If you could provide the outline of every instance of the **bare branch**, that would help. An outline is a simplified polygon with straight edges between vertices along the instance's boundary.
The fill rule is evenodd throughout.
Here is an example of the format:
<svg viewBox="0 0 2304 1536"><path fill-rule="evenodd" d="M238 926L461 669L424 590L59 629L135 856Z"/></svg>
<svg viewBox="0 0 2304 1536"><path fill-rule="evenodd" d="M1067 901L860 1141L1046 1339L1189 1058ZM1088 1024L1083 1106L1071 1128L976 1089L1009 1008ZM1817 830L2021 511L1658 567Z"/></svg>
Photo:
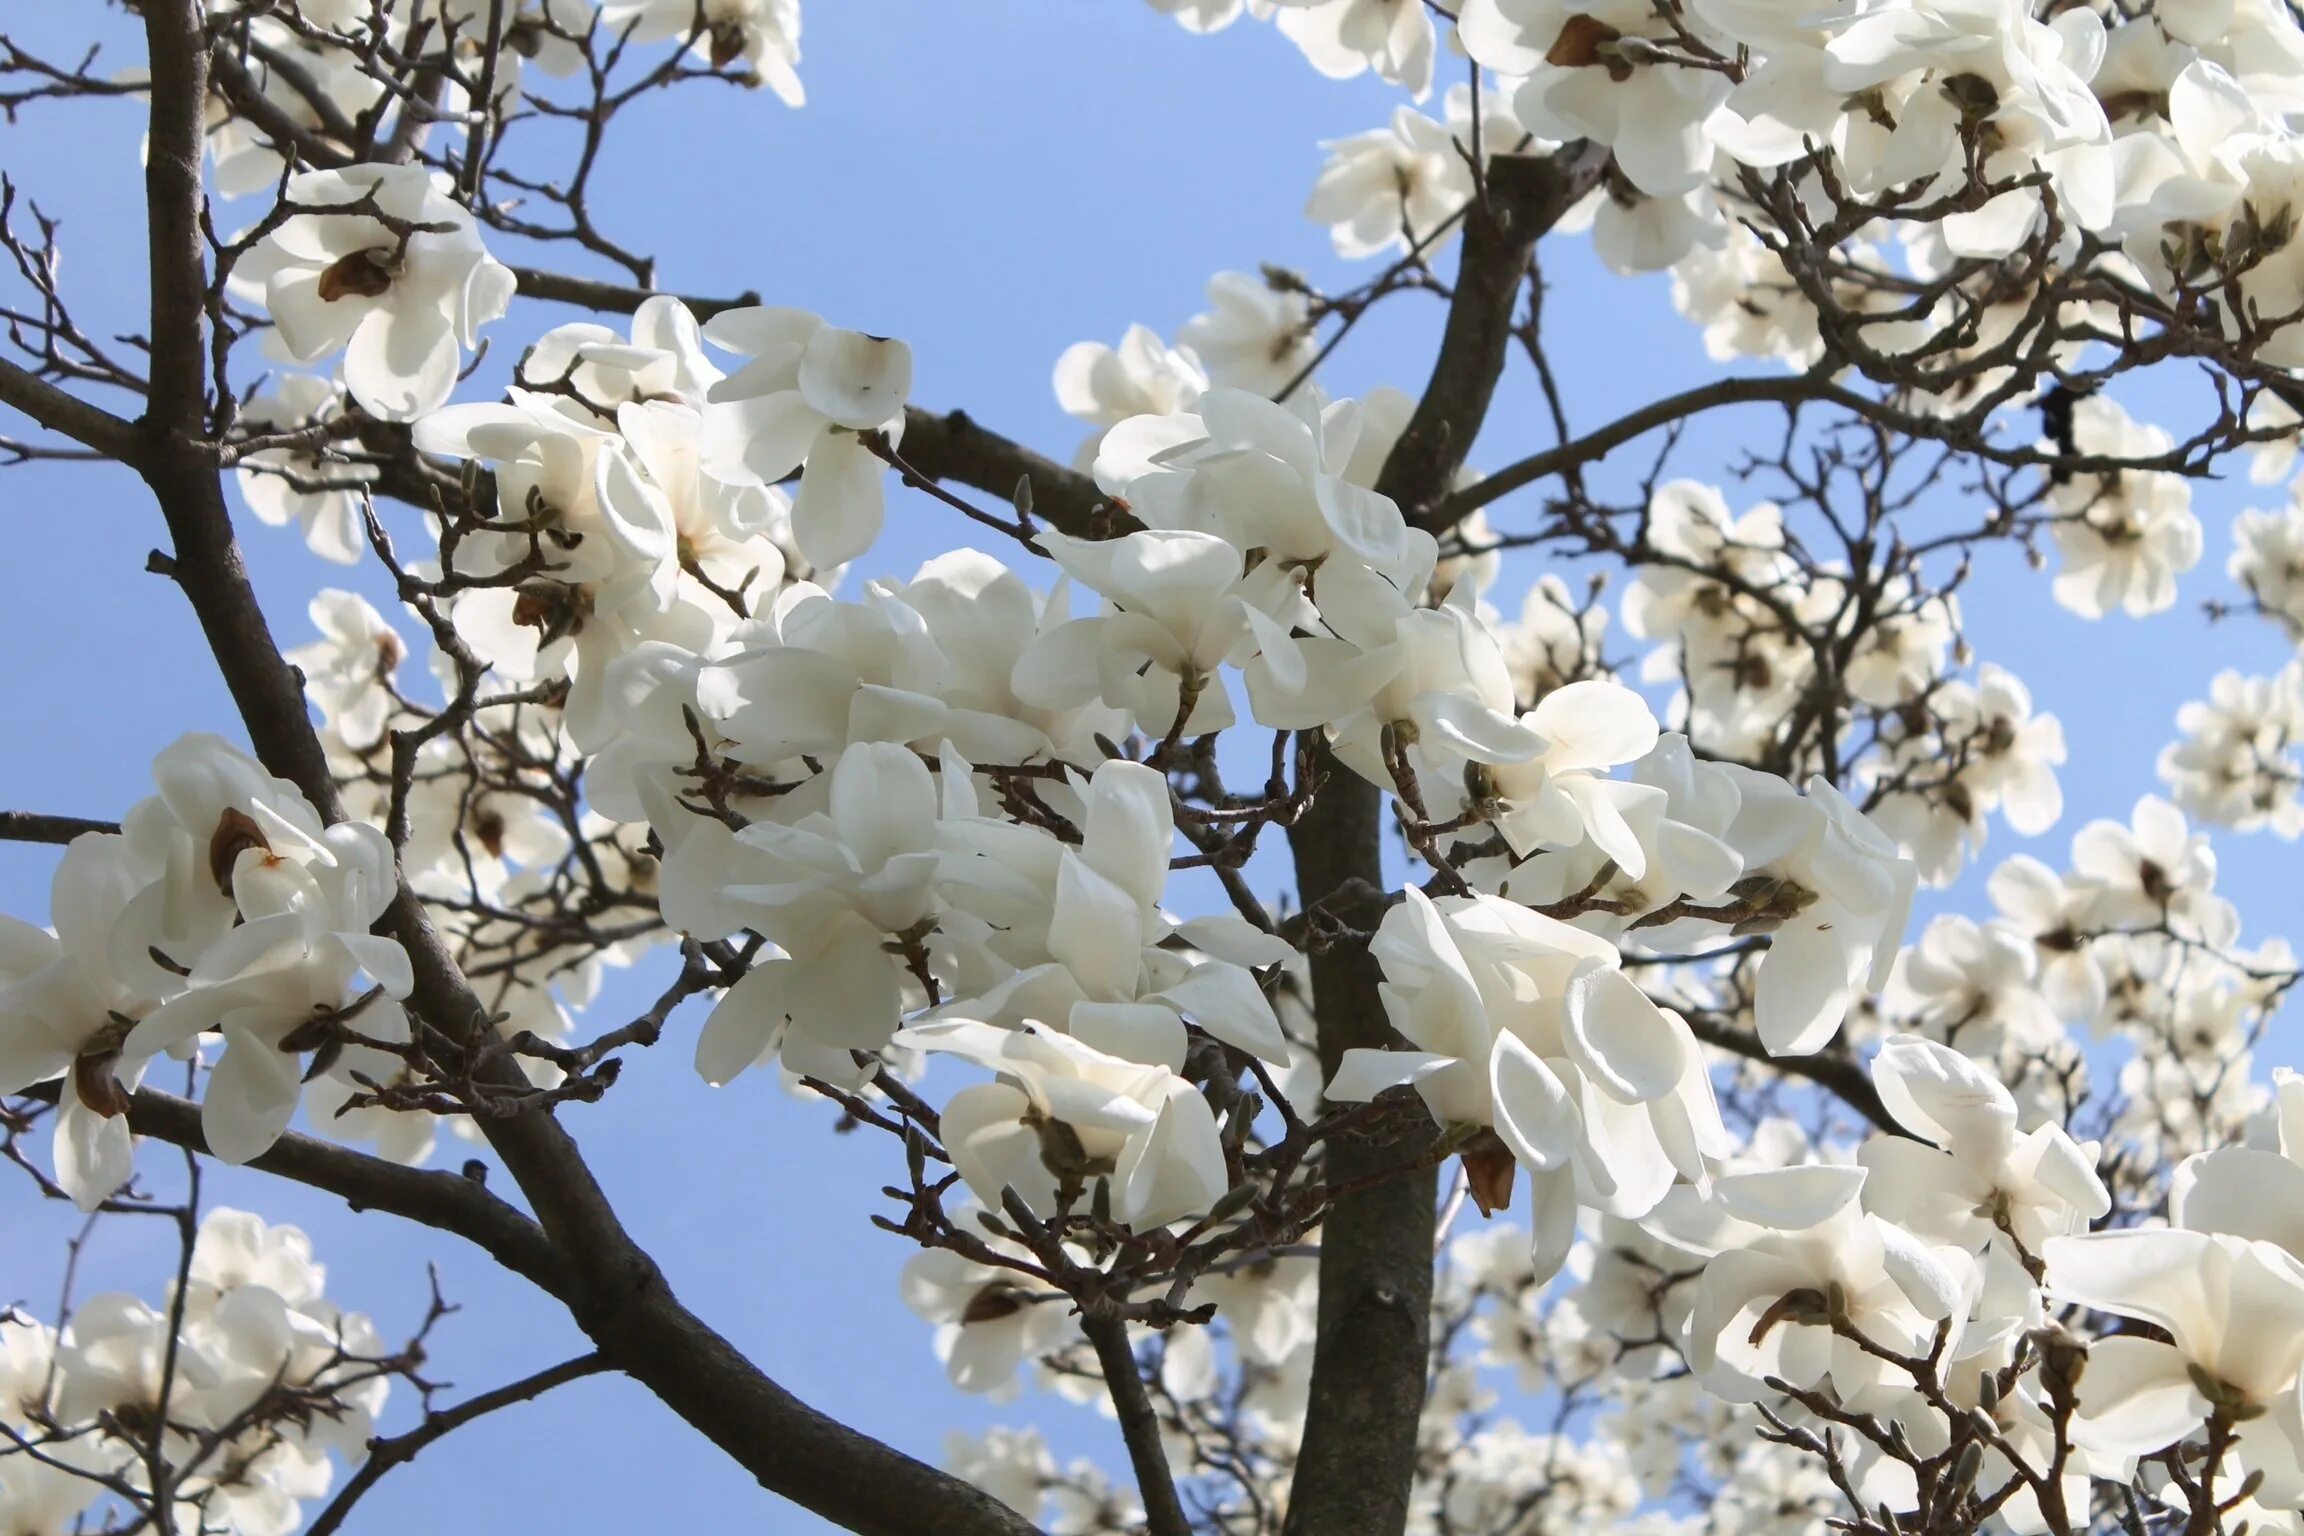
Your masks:
<svg viewBox="0 0 2304 1536"><path fill-rule="evenodd" d="M0 811L0 841L7 841L64 845L87 833L117 833L121 830L118 822L26 812Z"/></svg>
<svg viewBox="0 0 2304 1536"><path fill-rule="evenodd" d="M360 1498L393 1469L414 1459L422 1450L462 1426L499 1409L535 1399L561 1385L612 1369L611 1363L596 1351L564 1362L475 1397L451 1408L428 1414L420 1426L401 1435L369 1441L367 1458L307 1529L306 1536L333 1536Z"/></svg>

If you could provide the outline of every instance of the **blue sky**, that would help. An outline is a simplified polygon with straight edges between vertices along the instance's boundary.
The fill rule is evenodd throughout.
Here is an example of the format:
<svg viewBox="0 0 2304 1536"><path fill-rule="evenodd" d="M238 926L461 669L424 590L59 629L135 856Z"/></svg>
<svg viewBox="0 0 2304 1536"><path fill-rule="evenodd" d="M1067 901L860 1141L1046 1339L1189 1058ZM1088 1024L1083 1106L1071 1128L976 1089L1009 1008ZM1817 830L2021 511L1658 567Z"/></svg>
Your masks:
<svg viewBox="0 0 2304 1536"><path fill-rule="evenodd" d="M1322 158L1314 142L1380 125L1398 98L1379 83L1322 80L1268 27L1194 39L1140 3L903 5L883 1L807 7L805 110L709 85L636 109L615 135L599 183L605 227L658 256L667 287L714 296L743 289L914 345L921 405L955 407L1062 458L1081 433L1053 404L1048 370L1071 341L1114 340L1134 320L1173 335L1214 271L1277 261L1342 287L1358 279L1299 212ZM1094 1416L1049 1400L992 1409L953 1393L893 1284L906 1250L863 1219L894 1160L875 1139L831 1136L828 1116L756 1073L715 1094L689 1070L695 1007L601 1104L567 1114L612 1195L685 1299L803 1398L915 1454L935 1458L944 1428L1043 1417L1059 1452L1125 1469L1116 1434ZM150 757L184 730L238 730L187 608L141 566L164 530L131 476L117 469L35 464L0 475L0 807L112 817L147 790ZM454 1435L372 1494L354 1529L612 1531L732 1517L771 1533L822 1528L772 1499L635 1387L600 1377ZM2127 815L2181 704L2223 665L2270 671L2286 648L2260 625L2205 626L2198 603L2221 594L2230 515L2266 495L2238 481L2199 490L2210 551L2174 614L2090 625L2050 607L2045 580L2008 556L1985 564L1964 603L1976 654L2017 671L2068 733L2067 822L2031 848L2054 864L2086 818ZM435 1374L476 1391L582 1349L556 1307L454 1242L225 1169L211 1195L307 1226L332 1272L331 1294L399 1334L421 1310L427 1259L463 1310L436 1336ZM0 132L0 164L63 225L64 280L85 321L102 333L139 329L142 280L134 102L35 107ZM1559 292L1549 310L1572 415L1583 429L1712 370L1661 281L1608 278L1571 237L1545 253ZM1438 301L1408 294L1367 322L1324 376L1334 393L1421 385L1438 330ZM320 585L354 585L382 598L373 570L349 575L309 557L293 534L244 521L248 562L284 645L309 637L302 605ZM65 1216L0 1183L0 1297L49 1311ZM2293 848L2227 835L2217 843L2250 935L2304 931ZM900 574L972 535L946 508L897 492L886 540L857 575ZM139 58L116 15L85 4L12 7L10 34L55 58L76 55L90 34L120 38L114 68ZM157 1224L112 1221L89 1262L96 1285L159 1292L167 1262ZM0 911L43 918L52 850L0 845ZM1543 442L1534 391L1520 378L1502 392L1479 463ZM1768 418L1723 416L1708 422L1685 466L1707 473ZM594 1017L605 1026L644 1007L661 984L654 970L613 980ZM525 304L499 330L500 357L573 310ZM1539 566L1512 563L1494 597L1510 613ZM1989 858L2027 846L1996 826ZM2271 1061L2297 1056L2282 1028ZM255 218L254 199L217 222Z"/></svg>

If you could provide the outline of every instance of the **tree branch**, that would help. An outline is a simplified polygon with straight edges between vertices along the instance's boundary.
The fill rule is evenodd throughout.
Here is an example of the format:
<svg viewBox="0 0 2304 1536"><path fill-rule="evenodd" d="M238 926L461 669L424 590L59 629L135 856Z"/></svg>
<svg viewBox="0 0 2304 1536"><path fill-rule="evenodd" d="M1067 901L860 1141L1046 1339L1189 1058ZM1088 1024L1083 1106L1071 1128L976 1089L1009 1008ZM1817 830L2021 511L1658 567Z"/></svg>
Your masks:
<svg viewBox="0 0 2304 1536"><path fill-rule="evenodd" d="M1439 533L1454 521L1443 520L1442 503L1483 425L1511 343L1513 319L1537 240L1596 183L1609 154L1605 147L1579 140L1548 156L1497 157L1487 172L1486 198L1472 204L1465 223L1464 247L1434 372L1408 425L1385 463L1377 489L1393 498L1411 523Z"/></svg>
<svg viewBox="0 0 2304 1536"><path fill-rule="evenodd" d="M564 1263L563 1301L601 1352L752 1473L763 1486L865 1536L909 1536L920 1530L1026 1536L1034 1527L997 1500L810 1408L774 1382L678 1301L655 1263L624 1228L573 1139L548 1112L477 1118ZM150 217L152 225L152 442L139 468L156 496L176 546L171 574L190 601L263 765L296 785L328 824L346 814L306 705L299 675L285 662L269 630L235 541L212 444L200 436L205 388L200 332L206 288L198 156L208 57L201 43L198 0L145 0L151 43ZM404 879L378 930L401 942L415 971L410 1009L450 1056L489 1016ZM499 1058L482 1077L526 1086L516 1062Z"/></svg>
<svg viewBox="0 0 2304 1536"><path fill-rule="evenodd" d="M1690 1030L1699 1041L1760 1063L1783 1075L1805 1079L1829 1091L1881 1130L1898 1137L1910 1134L1891 1117L1864 1067L1852 1057L1830 1051L1806 1056L1777 1056L1769 1053L1757 1035L1693 1010L1686 1015Z"/></svg>
<svg viewBox="0 0 2304 1536"><path fill-rule="evenodd" d="M1190 1536L1191 1525L1181 1506L1161 1440L1160 1425L1150 1401L1123 1320L1111 1316L1083 1315L1080 1325L1093 1346L1127 1446L1145 1509L1149 1536Z"/></svg>
<svg viewBox="0 0 2304 1536"><path fill-rule="evenodd" d="M569 1360L426 1417L419 1427L396 1437L371 1439L366 1459L305 1532L305 1536L333 1536L358 1500L390 1471L414 1459L423 1449L464 1425L497 1410L534 1399L558 1386L614 1368L601 1354L595 1352Z"/></svg>
<svg viewBox="0 0 2304 1536"><path fill-rule="evenodd" d="M81 399L13 363L0 361L0 401L43 427L61 434L105 457L134 465L142 452L143 440L135 424Z"/></svg>
<svg viewBox="0 0 2304 1536"><path fill-rule="evenodd" d="M649 298L663 296L649 289L524 267L512 267L519 295L563 303L602 313L632 314ZM757 292L748 291L733 298L718 299L678 296L681 302L701 322L729 310L760 305L764 301Z"/></svg>
<svg viewBox="0 0 2304 1536"><path fill-rule="evenodd" d="M85 833L118 833L121 829L117 822L26 812L0 811L0 841L67 845Z"/></svg>
<svg viewBox="0 0 2304 1536"><path fill-rule="evenodd" d="M210 63L200 0L146 0L141 6L149 54L149 124L145 159L150 277L151 386L147 424L156 433L192 436L201 430L207 398L203 332L207 303L202 174Z"/></svg>
<svg viewBox="0 0 2304 1536"><path fill-rule="evenodd" d="M332 1143L290 1131L247 1166L339 1197L354 1211L380 1211L461 1237L485 1251L500 1264L550 1294L563 1297L568 1287L565 1266L540 1227L528 1216L487 1189L479 1179L455 1173L408 1167ZM133 1133L204 1155L208 1153L199 1104L144 1087L132 1095L126 1115ZM61 1080L31 1086L20 1097L55 1104Z"/></svg>

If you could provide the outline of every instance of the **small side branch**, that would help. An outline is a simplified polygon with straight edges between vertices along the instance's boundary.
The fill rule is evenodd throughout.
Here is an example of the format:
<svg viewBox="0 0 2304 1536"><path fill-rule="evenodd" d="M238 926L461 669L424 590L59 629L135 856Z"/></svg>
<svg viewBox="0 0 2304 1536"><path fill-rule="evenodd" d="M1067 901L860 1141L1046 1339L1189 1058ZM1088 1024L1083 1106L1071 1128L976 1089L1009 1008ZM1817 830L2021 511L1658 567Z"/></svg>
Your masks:
<svg viewBox="0 0 2304 1536"><path fill-rule="evenodd" d="M0 841L66 845L85 833L118 833L121 829L117 822L66 816L14 811L0 811Z"/></svg>
<svg viewBox="0 0 2304 1536"><path fill-rule="evenodd" d="M367 1458L306 1531L306 1536L333 1536L358 1501L390 1471L414 1459L422 1450L460 1427L499 1409L535 1399L557 1387L613 1368L601 1354L593 1351L475 1397L455 1407L428 1414L421 1426L399 1436L370 1440Z"/></svg>

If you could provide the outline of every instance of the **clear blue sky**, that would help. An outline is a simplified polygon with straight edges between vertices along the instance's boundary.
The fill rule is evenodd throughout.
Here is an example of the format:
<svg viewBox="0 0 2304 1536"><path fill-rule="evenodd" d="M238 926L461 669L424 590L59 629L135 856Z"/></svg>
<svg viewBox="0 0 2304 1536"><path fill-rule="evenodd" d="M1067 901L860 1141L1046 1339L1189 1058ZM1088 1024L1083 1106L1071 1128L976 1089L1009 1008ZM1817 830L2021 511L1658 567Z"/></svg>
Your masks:
<svg viewBox="0 0 2304 1536"><path fill-rule="evenodd" d="M962 408L1062 459L1081 433L1052 402L1048 371L1063 346L1144 322L1173 335L1212 272L1274 260L1346 286L1357 279L1299 212L1321 160L1314 141L1378 126L1397 97L1378 83L1322 80L1266 26L1195 39L1141 4L845 2L806 6L806 110L791 113L766 94L694 87L621 122L599 182L605 227L658 256L667 287L711 295L743 290L913 343L921 405ZM1126 1459L1106 1422L1050 1399L992 1408L953 1393L893 1284L906 1250L863 1219L893 1161L873 1138L830 1136L824 1110L788 1098L761 1072L715 1094L689 1070L696 1007L596 1105L567 1115L628 1221L688 1301L801 1397L917 1455L935 1459L945 1428L1042 1419L1061 1458L1088 1452L1122 1476ZM39 465L0 472L0 806L111 817L147 790L150 757L184 730L238 730L187 608L142 562L164 531L131 477L118 469ZM383 1482L353 1524L368 1531L619 1531L713 1522L770 1533L822 1528L764 1493L637 1388L598 1378L461 1432ZM2091 626L2049 606L2045 580L2008 558L1982 570L1964 605L1977 655L2019 672L2070 737L2066 822L2032 849L2061 865L2071 831L2092 815L2126 816L2182 703L2221 665L2272 670L2286 649L2259 627L2206 628L2197 604L2222 593L2229 516L2263 494L2239 482L2200 490L2210 552L2174 614ZM226 1169L211 1180L212 1196L306 1225L331 1271L331 1295L399 1335L421 1310L427 1258L464 1311L438 1333L435 1373L476 1391L582 1349L557 1307L455 1242ZM124 101L34 108L0 134L0 165L63 223L64 279L84 318L106 333L142 326L137 106ZM1572 412L1586 428L1710 368L1660 282L1609 279L1572 238L1547 259L1560 290L1550 310ZM1435 300L1411 294L1367 324L1325 375L1335 393L1422 383L1440 315ZM350 578L251 518L242 529L252 571L284 645L307 638L303 603L319 585L358 585L382 600L372 570ZM0 1183L0 1297L49 1311L65 1216ZM2304 932L2293 848L2229 835L2217 844L2250 933ZM87 0L10 7L9 33L62 59L96 36L120 39L114 68L139 61L118 17ZM897 492L887 539L858 575L898 573L971 535L946 509ZM156 1231L118 1220L89 1261L96 1284L159 1294L167 1261ZM43 919L52 850L0 845L0 911ZM1506 388L1478 463L1542 440L1525 380ZM635 1013L661 984L654 971L613 982L594 1017L604 1025ZM1721 417L1683 464L1708 471L1760 417ZM572 310L523 304L498 332L499 357ZM1537 568L1523 560L1493 594L1509 613ZM2025 846L1995 825L1990 857ZM2296 1059L2285 1027L2267 1054ZM217 221L255 218L254 198Z"/></svg>

